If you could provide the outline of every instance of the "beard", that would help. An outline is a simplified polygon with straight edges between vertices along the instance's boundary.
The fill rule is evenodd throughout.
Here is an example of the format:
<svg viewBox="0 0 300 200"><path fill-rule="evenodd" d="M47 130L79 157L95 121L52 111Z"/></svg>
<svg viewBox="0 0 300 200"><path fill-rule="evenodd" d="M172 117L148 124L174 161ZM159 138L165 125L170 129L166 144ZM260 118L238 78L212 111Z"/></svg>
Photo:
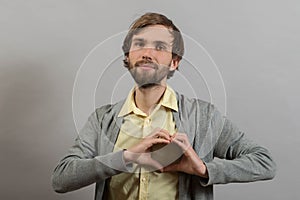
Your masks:
<svg viewBox="0 0 300 200"><path fill-rule="evenodd" d="M161 81L165 78L166 78L170 71L169 68L171 64L171 62L167 65L159 65L150 61L146 60L143 60L139 61L134 64L129 61L129 71L131 75L139 87L146 88L152 87L157 85L161 85ZM139 69L139 67L143 66L147 65L150 69L148 70Z"/></svg>

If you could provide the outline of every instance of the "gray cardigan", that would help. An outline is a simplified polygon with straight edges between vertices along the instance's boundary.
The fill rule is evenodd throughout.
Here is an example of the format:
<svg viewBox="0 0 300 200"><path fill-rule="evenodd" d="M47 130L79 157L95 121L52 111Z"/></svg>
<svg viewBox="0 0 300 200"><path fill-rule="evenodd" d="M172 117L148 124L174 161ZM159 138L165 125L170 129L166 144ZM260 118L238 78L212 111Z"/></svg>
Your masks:
<svg viewBox="0 0 300 200"><path fill-rule="evenodd" d="M179 173L179 199L182 200L192 199L213 200L213 184L221 184L235 182L247 182L271 179L275 176L276 166L267 149L260 146L245 137L245 134L239 131L237 127L230 121L221 115L219 111L211 104L197 99L189 99L184 96L177 93L178 108L178 112L173 111L173 116L178 132L186 133L195 151L205 163L207 167L209 178L205 179L197 176L184 173ZM71 147L68 153L59 163L55 169L52 176L52 181L53 187L56 192L62 193L78 189L91 184L96 183L95 200L99 200L104 198L105 190L105 186L110 177L117 174L130 171L130 167L126 166L123 159L123 151L113 152L114 145L118 135L123 118L117 116L124 102L122 101L113 105L107 105L97 109L90 117L76 139L74 146Z"/></svg>

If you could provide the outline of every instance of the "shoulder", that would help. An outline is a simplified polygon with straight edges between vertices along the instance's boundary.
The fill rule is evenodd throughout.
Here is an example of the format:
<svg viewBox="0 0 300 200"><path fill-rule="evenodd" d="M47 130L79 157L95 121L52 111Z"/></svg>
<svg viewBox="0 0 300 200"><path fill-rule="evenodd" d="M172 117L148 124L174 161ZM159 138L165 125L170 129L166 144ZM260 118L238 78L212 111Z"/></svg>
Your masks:
<svg viewBox="0 0 300 200"><path fill-rule="evenodd" d="M217 111L217 108L212 103L205 101L201 99L195 98L191 98L177 92L176 93L177 99L180 110L188 112L196 112L199 114L210 115Z"/></svg>
<svg viewBox="0 0 300 200"><path fill-rule="evenodd" d="M120 111L123 105L125 100L122 100L118 102L113 104L107 104L100 107L96 108L94 113L96 116L99 122L100 120L101 122L104 117L116 117Z"/></svg>

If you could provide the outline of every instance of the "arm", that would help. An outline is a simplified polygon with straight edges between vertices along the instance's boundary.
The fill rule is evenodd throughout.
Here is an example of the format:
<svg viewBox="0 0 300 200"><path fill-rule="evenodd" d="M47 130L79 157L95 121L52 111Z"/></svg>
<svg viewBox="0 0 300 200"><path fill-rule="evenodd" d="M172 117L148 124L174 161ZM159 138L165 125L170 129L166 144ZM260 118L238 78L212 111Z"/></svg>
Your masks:
<svg viewBox="0 0 300 200"><path fill-rule="evenodd" d="M88 121L85 125L76 139L75 143L70 149L67 155L62 159L54 170L52 177L52 184L55 191L61 193L70 191L75 190L88 185L97 182L95 181L103 180L121 172L122 171L127 171L125 163L123 159L123 151L120 151L103 155L98 155L97 149L97 145L100 133L100 125L97 114L96 112L89 117Z"/></svg>
<svg viewBox="0 0 300 200"><path fill-rule="evenodd" d="M182 133L177 133L172 141L182 148L184 153L180 161L180 162L172 164L164 168L164 171L179 171L194 175L199 178L200 184L204 186L221 183L240 182L248 182L260 180L265 180L273 178L275 176L276 166L269 153L268 150L254 143L246 138L244 134L239 131L229 120L223 118L218 111L214 110L207 133L213 134L209 137L216 141L211 143L216 145L210 147L215 150L213 152L214 158L211 162L204 163L197 153L199 149L195 151L190 144L186 134Z"/></svg>
<svg viewBox="0 0 300 200"><path fill-rule="evenodd" d="M211 162L205 163L209 177L206 183L202 182L203 186L214 184L236 182L248 182L271 179L275 176L276 166L268 150L246 138L245 134L239 131L239 130L232 122L227 119L224 119L218 111L214 109L211 125L212 132L221 130L216 144L214 150L214 158Z"/></svg>

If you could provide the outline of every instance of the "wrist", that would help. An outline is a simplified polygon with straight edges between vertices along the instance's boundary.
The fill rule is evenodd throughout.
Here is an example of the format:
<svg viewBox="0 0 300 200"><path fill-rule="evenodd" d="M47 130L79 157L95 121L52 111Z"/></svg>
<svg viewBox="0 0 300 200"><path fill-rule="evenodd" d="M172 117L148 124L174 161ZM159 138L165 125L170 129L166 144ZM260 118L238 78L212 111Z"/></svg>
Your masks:
<svg viewBox="0 0 300 200"><path fill-rule="evenodd" d="M130 153L127 149L124 149L123 152L123 158L125 163L127 164L133 161L132 160Z"/></svg>
<svg viewBox="0 0 300 200"><path fill-rule="evenodd" d="M204 165L206 164L202 162L201 168L200 171L200 176L204 178L208 178L208 174L206 165Z"/></svg>
<svg viewBox="0 0 300 200"><path fill-rule="evenodd" d="M208 178L208 174L206 165L202 162L202 163L198 165L199 167L194 171L196 171L195 175L205 178Z"/></svg>

